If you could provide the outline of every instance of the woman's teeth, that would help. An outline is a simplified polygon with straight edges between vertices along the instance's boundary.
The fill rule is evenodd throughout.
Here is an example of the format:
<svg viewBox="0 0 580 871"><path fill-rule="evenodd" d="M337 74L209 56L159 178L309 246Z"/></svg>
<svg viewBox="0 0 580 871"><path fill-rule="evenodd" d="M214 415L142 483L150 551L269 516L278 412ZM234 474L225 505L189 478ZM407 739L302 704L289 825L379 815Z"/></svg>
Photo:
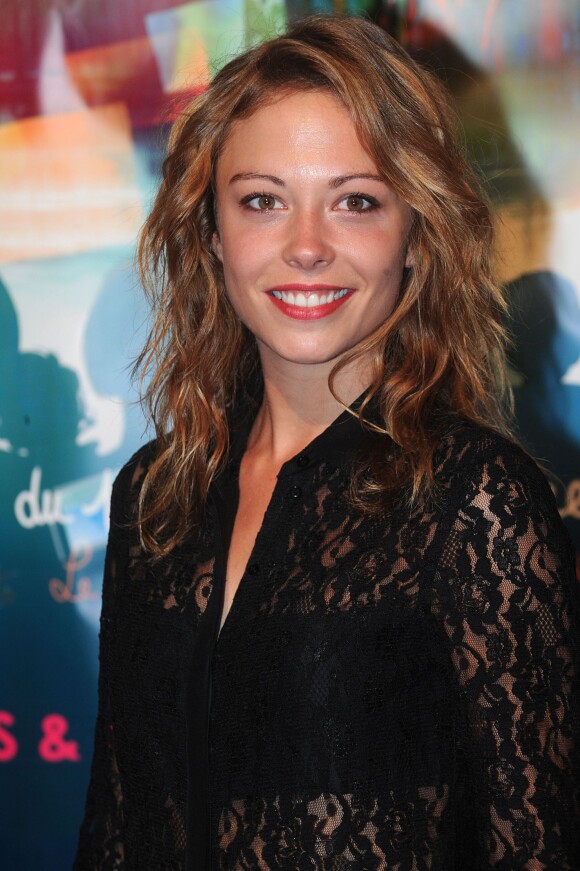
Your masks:
<svg viewBox="0 0 580 871"><path fill-rule="evenodd" d="M272 295L286 304L298 307L307 308L312 308L333 302L345 296L348 292L348 288L344 288L334 291L330 291L326 294L310 293L307 297L303 292L283 291L279 291L275 290L271 291Z"/></svg>

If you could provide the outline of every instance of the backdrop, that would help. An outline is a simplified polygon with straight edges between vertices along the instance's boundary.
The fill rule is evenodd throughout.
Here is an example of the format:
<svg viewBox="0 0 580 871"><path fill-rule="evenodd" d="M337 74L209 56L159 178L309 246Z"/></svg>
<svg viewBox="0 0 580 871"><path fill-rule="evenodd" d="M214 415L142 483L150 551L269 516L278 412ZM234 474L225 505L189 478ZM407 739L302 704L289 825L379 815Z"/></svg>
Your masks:
<svg viewBox="0 0 580 871"><path fill-rule="evenodd" d="M334 7L326 1L251 0L0 0L0 687L0 866L9 871L61 871L71 866L88 777L96 703L97 641L101 580L111 482L117 470L147 435L128 379L128 365L142 338L146 314L132 266L135 236L152 198L169 121L189 94L205 86L212 72L238 51L283 28L287 19ZM334 9L372 15L445 80L457 98L467 148L490 188L498 223L498 259L511 306L510 326L514 339L511 365L522 435L534 452L553 467L560 510L580 550L580 172L580 9L577 0L426 0L366 3L337 1Z"/></svg>

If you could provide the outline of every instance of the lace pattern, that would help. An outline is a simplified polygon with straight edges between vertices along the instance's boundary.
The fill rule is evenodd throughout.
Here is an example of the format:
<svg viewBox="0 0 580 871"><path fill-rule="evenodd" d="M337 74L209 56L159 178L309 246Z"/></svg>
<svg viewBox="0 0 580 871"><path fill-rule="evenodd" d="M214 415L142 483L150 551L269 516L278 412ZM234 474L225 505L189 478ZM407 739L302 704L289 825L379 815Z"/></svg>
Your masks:
<svg viewBox="0 0 580 871"><path fill-rule="evenodd" d="M481 869L573 871L580 868L579 722L579 601L570 546L543 475L519 449L485 430L465 426L447 439L438 453L438 499L378 520L353 514L347 500L348 467L332 454L332 427L307 449L307 462L290 461L282 470L242 582L211 656L211 690L208 734L209 788L210 854L206 869L353 871L477 871ZM197 637L217 600L216 538L212 523L163 563L150 566L124 521L133 508L149 447L127 465L115 485L103 602L100 700L92 778L75 871L185 868L187 768L185 741L188 670Z"/></svg>

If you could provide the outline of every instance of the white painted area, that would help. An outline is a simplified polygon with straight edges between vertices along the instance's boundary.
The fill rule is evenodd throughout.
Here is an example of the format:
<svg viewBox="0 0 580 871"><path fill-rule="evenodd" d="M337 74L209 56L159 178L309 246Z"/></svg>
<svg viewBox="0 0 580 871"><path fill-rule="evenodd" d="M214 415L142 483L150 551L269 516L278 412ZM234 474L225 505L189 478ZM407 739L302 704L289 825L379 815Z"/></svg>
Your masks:
<svg viewBox="0 0 580 871"><path fill-rule="evenodd" d="M553 271L570 281L575 288L580 308L580 251L579 247L580 231L580 203L577 208L559 209L554 208L551 216L552 230L549 252L549 259ZM580 321L577 327L580 331Z"/></svg>
<svg viewBox="0 0 580 871"><path fill-rule="evenodd" d="M419 18L445 34L452 40L461 34L461 50L475 63L481 66L485 66L493 52L493 35L497 28L497 22L500 0L480 0L479 14L475 16L472 4L465 4L464 0L418 0L417 9ZM506 41L525 34L532 35L536 28L534 17L529 14L528 3L512 4L509 15L504 23Z"/></svg>
<svg viewBox="0 0 580 871"><path fill-rule="evenodd" d="M53 8L48 13L48 21L38 73L39 77L38 95L39 99L39 114L50 115L79 111L85 108L84 101L72 79L65 60L65 41L61 15L59 11Z"/></svg>
<svg viewBox="0 0 580 871"><path fill-rule="evenodd" d="M568 385L576 386L580 386L580 358L573 364L572 364L562 378L561 383Z"/></svg>

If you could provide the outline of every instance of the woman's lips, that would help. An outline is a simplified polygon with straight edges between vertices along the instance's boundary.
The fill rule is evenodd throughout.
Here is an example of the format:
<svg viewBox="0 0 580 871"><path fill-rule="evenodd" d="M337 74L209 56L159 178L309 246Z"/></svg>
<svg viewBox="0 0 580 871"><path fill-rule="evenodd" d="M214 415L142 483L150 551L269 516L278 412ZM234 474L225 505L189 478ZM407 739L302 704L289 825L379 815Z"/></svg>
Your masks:
<svg viewBox="0 0 580 871"><path fill-rule="evenodd" d="M338 309L352 294L354 290L347 288L324 286L320 286L315 289L294 287L290 288L277 287L268 291L268 296L277 307L288 317L301 320L312 320L326 317Z"/></svg>

